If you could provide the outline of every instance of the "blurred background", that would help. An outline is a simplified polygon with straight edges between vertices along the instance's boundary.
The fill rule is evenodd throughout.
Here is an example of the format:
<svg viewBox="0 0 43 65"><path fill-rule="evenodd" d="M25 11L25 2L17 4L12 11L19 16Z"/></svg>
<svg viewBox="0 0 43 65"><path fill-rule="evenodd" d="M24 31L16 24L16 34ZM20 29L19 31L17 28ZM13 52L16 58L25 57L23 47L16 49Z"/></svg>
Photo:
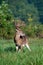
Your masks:
<svg viewBox="0 0 43 65"><path fill-rule="evenodd" d="M0 39L3 39L1 38L6 39L13 39L13 38L15 34L15 27L14 22L20 22L18 23L23 22L25 22L23 23L27 25L24 27L25 26L21 27L20 27L23 31L28 37L37 38L35 37L42 38L43 38L43 0L0 0Z"/></svg>

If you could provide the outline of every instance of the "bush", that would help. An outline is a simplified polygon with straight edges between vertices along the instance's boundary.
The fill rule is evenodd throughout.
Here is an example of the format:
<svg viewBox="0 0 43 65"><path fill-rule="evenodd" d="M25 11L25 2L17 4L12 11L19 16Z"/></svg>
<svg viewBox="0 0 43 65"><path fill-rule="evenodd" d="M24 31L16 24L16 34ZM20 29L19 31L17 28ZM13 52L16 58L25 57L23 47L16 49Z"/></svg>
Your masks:
<svg viewBox="0 0 43 65"><path fill-rule="evenodd" d="M5 37L10 36L13 32L14 34L14 29L13 25L14 17L10 9L9 10L9 5L7 4L3 1L1 5L0 6L0 35L1 37ZM12 31L12 29L13 29L13 30ZM11 34L11 32L12 32L12 33Z"/></svg>

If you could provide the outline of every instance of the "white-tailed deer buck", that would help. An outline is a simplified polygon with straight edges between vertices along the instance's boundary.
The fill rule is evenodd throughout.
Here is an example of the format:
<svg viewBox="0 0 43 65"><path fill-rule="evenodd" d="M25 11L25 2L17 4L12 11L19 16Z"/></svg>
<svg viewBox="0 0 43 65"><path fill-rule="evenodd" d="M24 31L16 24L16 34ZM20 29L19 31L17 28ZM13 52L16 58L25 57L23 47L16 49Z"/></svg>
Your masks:
<svg viewBox="0 0 43 65"><path fill-rule="evenodd" d="M24 26L26 24L22 24L19 23L15 24L16 32L16 33L14 37L14 41L16 46L16 50L20 50L21 49L25 46L29 49L30 52L31 50L29 46L27 36L26 36L24 32L23 34L23 32L20 28L20 26Z"/></svg>

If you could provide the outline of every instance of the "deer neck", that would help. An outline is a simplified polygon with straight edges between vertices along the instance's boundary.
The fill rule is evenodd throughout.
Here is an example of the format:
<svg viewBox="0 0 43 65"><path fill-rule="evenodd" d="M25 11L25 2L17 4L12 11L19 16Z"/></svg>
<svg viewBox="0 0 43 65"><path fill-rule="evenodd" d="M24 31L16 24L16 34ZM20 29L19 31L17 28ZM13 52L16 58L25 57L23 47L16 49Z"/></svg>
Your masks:
<svg viewBox="0 0 43 65"><path fill-rule="evenodd" d="M25 35L21 29L20 28L16 28L16 32L18 35L25 36Z"/></svg>
<svg viewBox="0 0 43 65"><path fill-rule="evenodd" d="M20 32L21 30L21 29L17 27L16 30L16 32Z"/></svg>

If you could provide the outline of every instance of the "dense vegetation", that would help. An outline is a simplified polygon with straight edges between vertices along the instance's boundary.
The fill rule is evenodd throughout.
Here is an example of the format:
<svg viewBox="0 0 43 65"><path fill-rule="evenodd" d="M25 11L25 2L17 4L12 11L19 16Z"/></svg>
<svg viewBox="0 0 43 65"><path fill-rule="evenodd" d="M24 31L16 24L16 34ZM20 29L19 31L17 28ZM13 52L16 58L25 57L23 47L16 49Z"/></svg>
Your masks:
<svg viewBox="0 0 43 65"><path fill-rule="evenodd" d="M11 0L10 2L8 3L7 4L4 0L0 6L0 38L7 38L8 39L13 38L13 37L15 33L15 28L14 24L15 20L17 22L18 21L19 23L19 21L23 22L24 21L26 25L25 27L21 27L21 28L28 36L35 37L43 37L43 23L42 25L39 21L39 15L38 11L36 7L35 8L33 3L31 4L27 4L29 3L24 0L20 1L20 0L17 2L18 1L14 1ZM11 2L11 1L12 1L12 5ZM21 3L22 3L22 4L21 5Z"/></svg>
<svg viewBox="0 0 43 65"><path fill-rule="evenodd" d="M14 33L13 32L12 27L14 30L12 22L14 21L14 18L10 9L9 10L9 5L7 4L4 3L6 2L3 2L0 7L0 37L7 37L9 34L10 37L10 34ZM7 35L7 34L8 34L8 35Z"/></svg>
<svg viewBox="0 0 43 65"><path fill-rule="evenodd" d="M15 13L16 10L18 11L19 7L22 7L23 6L23 7L25 6L24 10L26 7L29 8L30 6L27 5L32 4L35 6L35 8L37 8L39 15L40 18L39 21L42 23L43 23L43 0L23 0L21 1L21 0L17 0L15 1L15 0L5 0L8 4L10 4L11 9L13 10L13 13ZM16 10L14 11L14 7L16 7ZM23 4L21 5L21 3ZM17 16L15 15L15 16ZM18 5L18 6L17 5ZM24 6L23 5L24 5ZM28 6L28 7L27 6Z"/></svg>

